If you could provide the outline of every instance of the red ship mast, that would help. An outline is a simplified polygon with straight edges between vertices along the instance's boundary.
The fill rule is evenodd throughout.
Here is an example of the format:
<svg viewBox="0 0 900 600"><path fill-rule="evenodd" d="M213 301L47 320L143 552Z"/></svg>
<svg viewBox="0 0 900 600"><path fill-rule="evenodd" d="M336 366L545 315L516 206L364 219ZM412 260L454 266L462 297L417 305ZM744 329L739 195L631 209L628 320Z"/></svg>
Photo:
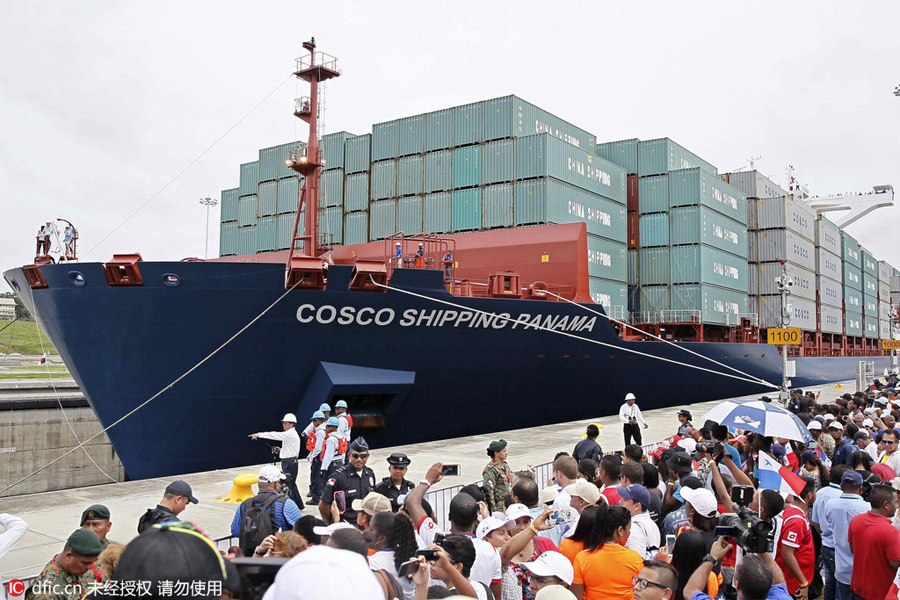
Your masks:
<svg viewBox="0 0 900 600"><path fill-rule="evenodd" d="M290 153L290 157L286 162L289 167L304 176L305 180L301 192L297 214L294 225L291 248L286 269L286 285L290 288L309 274L310 258L318 256L324 248L317 235L317 200L320 170L323 165L320 152L318 137L318 84L341 75L335 57L316 51L315 38L303 44L303 48L309 51L310 55L296 59L296 70L294 76L310 83L310 96L295 99L294 115L309 124L309 135L307 147ZM305 206L305 235L298 235L300 215ZM302 250L297 248L297 241L303 241Z"/></svg>

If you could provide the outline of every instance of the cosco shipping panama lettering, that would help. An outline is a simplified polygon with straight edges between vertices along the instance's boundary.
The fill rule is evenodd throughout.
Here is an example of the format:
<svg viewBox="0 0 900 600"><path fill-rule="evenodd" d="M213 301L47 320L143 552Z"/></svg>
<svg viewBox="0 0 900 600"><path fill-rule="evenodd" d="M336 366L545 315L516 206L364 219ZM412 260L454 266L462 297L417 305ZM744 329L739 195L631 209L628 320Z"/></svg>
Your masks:
<svg viewBox="0 0 900 600"><path fill-rule="evenodd" d="M896 272L822 215L798 185L786 191L757 172L719 173L715 166L667 138L597 143L594 135L512 95L376 124L364 136L341 132L318 137L318 85L341 74L335 60L307 43L294 73L311 91L296 102L294 115L310 125L309 140L262 149L257 160L241 165L238 186L223 192L219 259L149 262L137 254L116 255L106 263L55 262L50 256L5 272L4 278L46 331L105 428L131 478L148 478L259 462L258 447L244 439L246 430L265 430L274 414L308 415L340 396L354 415L353 434L383 446L486 433L498 428L486 405L504 406L504 429L552 423L551 399L567 403L559 419L571 420L615 413L622 396L634 391L645 409L757 393L775 395L782 382L782 348L767 343L767 329L785 326L800 329L799 344L786 347L795 366L794 387L852 378L862 357L884 370L892 359L880 342L894 338ZM411 427L409 420L424 413L438 428Z"/></svg>

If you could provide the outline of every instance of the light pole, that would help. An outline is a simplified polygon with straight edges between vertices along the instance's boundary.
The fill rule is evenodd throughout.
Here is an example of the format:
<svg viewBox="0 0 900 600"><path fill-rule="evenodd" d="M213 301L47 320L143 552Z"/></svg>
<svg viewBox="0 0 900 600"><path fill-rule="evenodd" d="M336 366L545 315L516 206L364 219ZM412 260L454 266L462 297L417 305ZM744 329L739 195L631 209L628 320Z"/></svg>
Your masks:
<svg viewBox="0 0 900 600"><path fill-rule="evenodd" d="M782 315L781 316L781 326L783 330L788 327L790 323L792 315L792 304L788 302L788 297L791 293L790 289L794 283L793 279L787 276L786 269L786 261L780 260L782 274L776 280L776 284L781 296ZM782 389L779 395L783 404L786 404L789 399L789 390L791 383L790 377L794 375L791 371L788 358L788 346L786 342L782 348Z"/></svg>
<svg viewBox="0 0 900 600"><path fill-rule="evenodd" d="M209 221L209 215L210 207L218 205L218 200L207 197L200 200L199 203L207 207L206 223L205 248L205 259L208 259L208 243Z"/></svg>

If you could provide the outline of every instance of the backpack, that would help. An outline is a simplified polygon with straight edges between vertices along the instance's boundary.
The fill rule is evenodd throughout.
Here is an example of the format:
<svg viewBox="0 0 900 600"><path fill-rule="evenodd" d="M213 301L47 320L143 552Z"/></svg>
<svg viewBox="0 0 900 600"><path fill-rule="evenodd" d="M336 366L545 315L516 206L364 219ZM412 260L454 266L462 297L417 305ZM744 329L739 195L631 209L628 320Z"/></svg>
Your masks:
<svg viewBox="0 0 900 600"><path fill-rule="evenodd" d="M161 510L158 508L147 509L147 511L140 518L138 523L137 530L139 534L142 533L147 529L160 522L167 517L169 517L171 513Z"/></svg>
<svg viewBox="0 0 900 600"><path fill-rule="evenodd" d="M261 500L256 496L247 500L242 504L243 514L240 522L239 535L239 547L245 556L252 556L256 548L266 537L275 533L274 510L270 513L269 508L278 500L285 501L288 497L283 494L275 494L267 493L265 499ZM254 506L255 501L261 501L261 506Z"/></svg>

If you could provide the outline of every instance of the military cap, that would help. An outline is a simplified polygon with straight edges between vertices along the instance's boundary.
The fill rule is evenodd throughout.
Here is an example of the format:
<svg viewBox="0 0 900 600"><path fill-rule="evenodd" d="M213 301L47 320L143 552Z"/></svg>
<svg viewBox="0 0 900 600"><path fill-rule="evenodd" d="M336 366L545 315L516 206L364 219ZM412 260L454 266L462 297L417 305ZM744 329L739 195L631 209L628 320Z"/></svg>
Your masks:
<svg viewBox="0 0 900 600"><path fill-rule="evenodd" d="M85 522L95 520L110 520L110 512L108 508L100 504L94 504L89 507L82 513L80 525L84 525Z"/></svg>
<svg viewBox="0 0 900 600"><path fill-rule="evenodd" d="M393 453L385 460L391 465L395 466L408 467L411 461L405 454L401 453Z"/></svg>
<svg viewBox="0 0 900 600"><path fill-rule="evenodd" d="M78 529L71 534L67 540L66 545L75 553L84 556L96 556L100 554L104 548L104 546L98 536L91 529Z"/></svg>
<svg viewBox="0 0 900 600"><path fill-rule="evenodd" d="M507 442L502 439L495 441L491 442L488 448L488 452L497 452L501 451L507 447Z"/></svg>

